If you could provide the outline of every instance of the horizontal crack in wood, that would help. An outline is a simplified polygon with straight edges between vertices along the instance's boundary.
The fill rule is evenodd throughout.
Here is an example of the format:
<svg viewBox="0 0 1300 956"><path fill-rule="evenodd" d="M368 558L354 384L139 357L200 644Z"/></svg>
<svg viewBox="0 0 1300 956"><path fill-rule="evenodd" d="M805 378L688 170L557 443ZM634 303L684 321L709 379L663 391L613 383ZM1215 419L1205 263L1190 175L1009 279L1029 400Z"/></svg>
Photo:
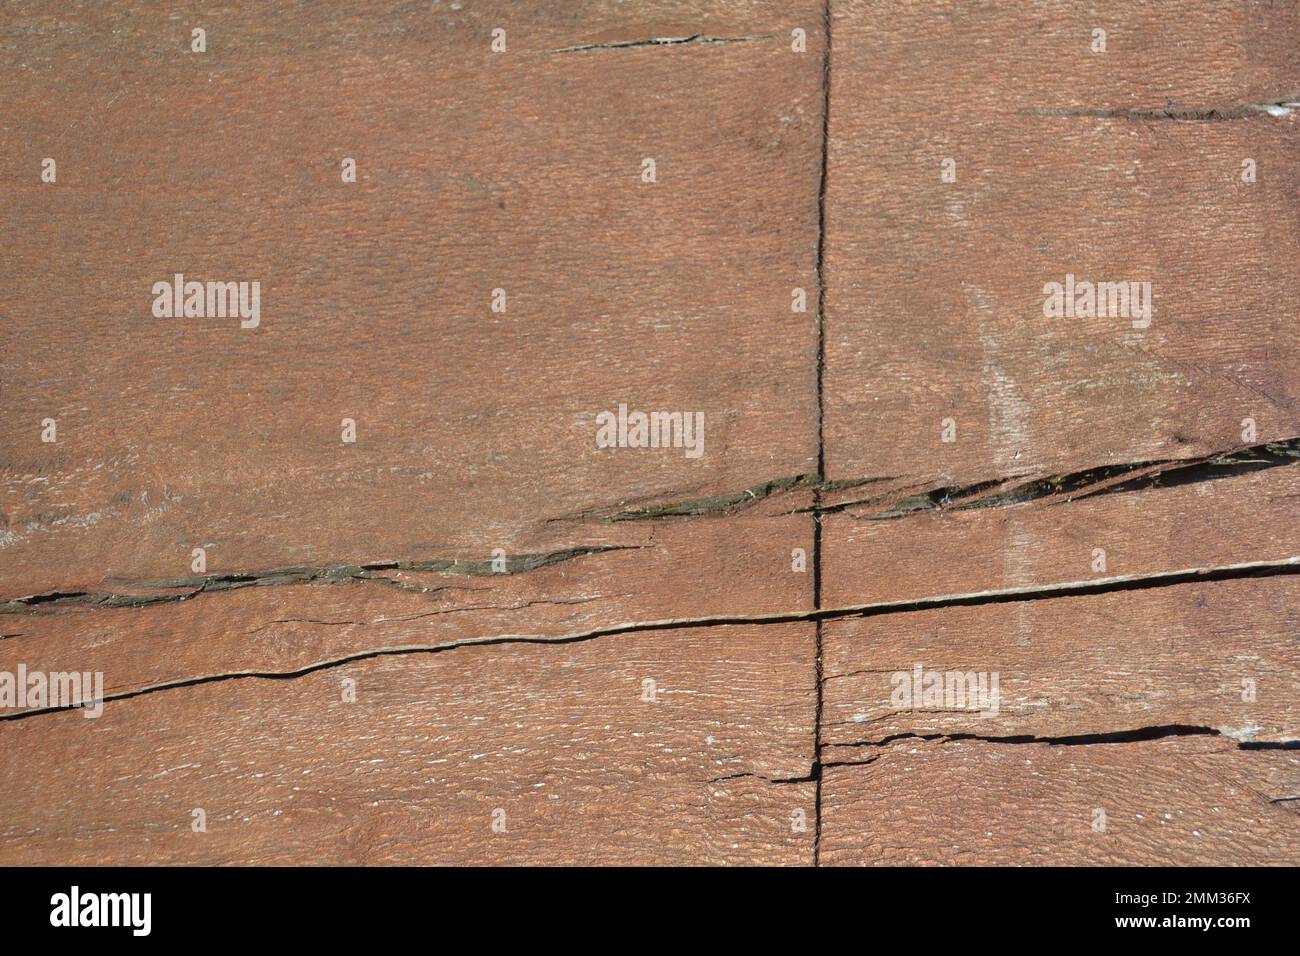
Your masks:
<svg viewBox="0 0 1300 956"><path fill-rule="evenodd" d="M730 615L624 623L558 636L512 635L460 639L432 645L408 645L367 650L316 662L286 671L236 671L164 682L104 696L104 702L128 699L157 692L235 679L287 680L302 677L318 671L382 657L438 653L460 648L514 644L536 644L559 645L580 643L608 636L652 631L807 622L856 617L868 617L949 607L974 606L1042 600L1172 586L1187 583L1204 583L1271 576L1300 574L1300 556L1272 561L1249 562L1209 568L1195 568L1141 575L1119 576L1049 585L1019 587L798 612L746 616ZM0 722L59 712L68 708L49 707L0 716ZM1265 744L1242 744L1244 749L1263 748Z"/></svg>

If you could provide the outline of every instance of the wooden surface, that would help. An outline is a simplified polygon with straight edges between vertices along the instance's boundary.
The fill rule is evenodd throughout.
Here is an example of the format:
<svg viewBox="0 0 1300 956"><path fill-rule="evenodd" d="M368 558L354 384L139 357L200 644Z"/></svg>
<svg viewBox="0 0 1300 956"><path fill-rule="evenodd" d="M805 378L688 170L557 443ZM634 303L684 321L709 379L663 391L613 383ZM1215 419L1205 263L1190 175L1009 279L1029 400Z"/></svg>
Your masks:
<svg viewBox="0 0 1300 956"><path fill-rule="evenodd" d="M1300 100L1300 4L1267 0L1238 4L896 3L891 0L372 4L359 11L244 1L202 13L125 1L87 7L27 1L0 11L0 177L7 242L0 277L0 672L103 672L104 713L95 719L37 702L0 708L0 864L1291 864L1300 863L1300 578L1300 385L1295 264ZM704 451L596 447L597 415L619 407L704 413ZM179 272L199 281L260 280L261 319L154 317L152 285ZM1044 287L1066 278L1151 283L1152 319L1045 317ZM890 691L915 669L998 675L997 709L898 707Z"/></svg>
<svg viewBox="0 0 1300 956"><path fill-rule="evenodd" d="M1275 751L1245 752L1196 739L1191 744L1159 742L1077 746L1040 744L1012 745L975 741L890 744L872 763L862 766L826 766L823 784L823 839L820 857L825 865L1174 865L1294 865L1295 812L1292 803L1277 801L1294 794L1295 758Z"/></svg>

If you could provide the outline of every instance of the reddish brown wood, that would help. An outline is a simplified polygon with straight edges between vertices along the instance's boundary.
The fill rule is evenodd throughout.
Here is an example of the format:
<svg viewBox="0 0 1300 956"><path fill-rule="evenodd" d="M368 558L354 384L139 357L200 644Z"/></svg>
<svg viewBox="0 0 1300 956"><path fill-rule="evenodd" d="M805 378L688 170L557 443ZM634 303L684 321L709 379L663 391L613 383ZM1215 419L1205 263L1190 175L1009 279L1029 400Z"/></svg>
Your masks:
<svg viewBox="0 0 1300 956"><path fill-rule="evenodd" d="M1115 734L1181 725L1251 743L1292 741L1300 737L1300 722L1294 706L1300 691L1300 653L1295 640L1300 582L1295 577L1232 581L974 607L957 607L827 623L823 626L824 690L822 740L833 756L839 747L860 742L877 743L901 734L1052 738ZM997 693L992 705L953 699L931 706L910 694L917 665L925 672L997 675Z"/></svg>
<svg viewBox="0 0 1300 956"><path fill-rule="evenodd" d="M1198 737L1138 744L1073 746L1011 745L972 741L953 743L900 741L878 751L870 765L827 767L824 779L821 860L825 865L1267 865L1294 864L1295 805L1277 800L1296 793L1300 762L1293 753L1237 750Z"/></svg>
<svg viewBox="0 0 1300 956"><path fill-rule="evenodd" d="M0 863L1293 864L1299 772L1294 558L1300 430L1295 176L1300 19L1293 4L995 2L910 4L873 0L547 4L372 4L354 11L243 0L199 15L122 2L73 8L40 0L0 12L0 182L10 249L0 265L0 670L103 672L104 715L0 710ZM998 673L998 714L915 711L890 702L891 675L913 668ZM152 285L179 272L195 280L260 280L261 319L154 317ZM1043 286L1066 278L1153 283L1153 320L1045 318ZM705 414L705 450L597 448L597 415L620 407ZM1263 576L1229 581L1224 569L1245 562ZM1189 568L1208 575L1173 586L1160 576ZM191 27L207 29L207 52L189 50ZM57 183L40 181L43 158L57 158Z"/></svg>

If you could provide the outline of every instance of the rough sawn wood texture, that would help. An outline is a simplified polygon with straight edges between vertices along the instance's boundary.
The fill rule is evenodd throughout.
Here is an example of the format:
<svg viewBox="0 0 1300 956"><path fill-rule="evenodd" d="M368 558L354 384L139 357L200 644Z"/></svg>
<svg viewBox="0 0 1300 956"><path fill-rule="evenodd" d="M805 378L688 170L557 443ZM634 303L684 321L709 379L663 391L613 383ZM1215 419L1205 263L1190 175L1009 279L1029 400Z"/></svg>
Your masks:
<svg viewBox="0 0 1300 956"><path fill-rule="evenodd" d="M1300 3L1172 4L856 0L369 4L78 5L32 0L0 11L0 174L5 232L0 323L0 864L909 864L1300 864L1300 544L1300 324L1293 270L1300 233ZM260 318L155 315L153 286L179 272L188 280L260 282ZM703 447L598 447L599 416L620 407L704 415ZM1150 284L1150 315L1048 316L1044 293L1065 279ZM102 714L13 693L18 674L101 673Z"/></svg>

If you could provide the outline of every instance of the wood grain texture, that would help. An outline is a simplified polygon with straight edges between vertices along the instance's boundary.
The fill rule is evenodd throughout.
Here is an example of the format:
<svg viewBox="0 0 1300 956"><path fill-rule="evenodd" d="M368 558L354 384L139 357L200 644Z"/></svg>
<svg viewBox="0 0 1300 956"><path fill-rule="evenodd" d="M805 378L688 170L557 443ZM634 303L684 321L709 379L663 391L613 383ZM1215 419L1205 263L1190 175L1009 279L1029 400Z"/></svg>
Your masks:
<svg viewBox="0 0 1300 956"><path fill-rule="evenodd" d="M1254 418L1260 441L1300 436L1300 388L1294 333L1300 321L1282 258L1300 236L1294 187L1300 112L1200 122L1091 114L1087 111L1241 108L1283 100L1295 93L1300 16L1292 4L1248 3L1228 13L1212 5L1181 3L1156 10L1133 4L1004 3L938 5L851 2L835 6L827 195L826 458L829 479L894 476L939 486L1169 457L1194 457L1240 446L1241 420ZM1153 311L1148 329L1122 318L1044 318L1044 284L1065 281L1068 273L1081 281L1150 282ZM1108 30L1104 54L1089 49L1094 27ZM1246 157L1263 170L1253 184L1240 181ZM955 182L943 182L943 160L955 161ZM941 440L944 419L955 423L955 442Z"/></svg>
<svg viewBox="0 0 1300 956"><path fill-rule="evenodd" d="M1295 469L1203 466L1221 455L1300 434L1296 306L1277 256L1300 238L1295 197L1297 112L1262 108L1295 97L1300 16L1294 4L1250 3L1233 7L993 3L935 4L835 3L826 217L825 477L854 486L828 493L821 537L824 608L1090 581L1295 558ZM822 862L916 864L1295 863L1293 807L1268 800L1296 792L1297 764L1287 751L1240 750L1235 739L1296 740L1295 579L1219 582L887 615L823 623ZM999 713L900 711L891 695L893 673L926 670L999 674ZM1151 317L1046 318L1045 284L1077 280L1151 282ZM1271 688L1266 698L1243 701L1243 678ZM1106 807L1110 829L1092 830L1095 807ZM1089 49L1097 27L1107 32L1105 53ZM1242 181L1243 159L1269 175Z"/></svg>
<svg viewBox="0 0 1300 956"><path fill-rule="evenodd" d="M822 862L827 865L1295 865L1294 839L1300 820L1292 804L1273 801L1296 793L1300 777L1300 758L1286 752L1244 752L1198 738L1103 746L1010 745L973 741L947 743L900 741L880 750L866 766L827 766L824 777ZM1097 810L1104 811L1104 831L1094 830Z"/></svg>
<svg viewBox="0 0 1300 956"><path fill-rule="evenodd" d="M171 16L126 2L84 11L38 4L5 14L0 45L22 97L6 101L6 226L25 241L3 268L13 299L3 333L1 594L55 599L7 606L2 667L104 671L109 710L98 720L48 713L3 721L4 862L810 863L815 832L813 787L766 781L811 776L816 700L814 625L613 633L631 622L812 610L812 569L791 570L793 549L812 552L810 518L750 510L715 525L629 515L668 501L705 509L770 477L805 474L816 467L816 317L790 312L792 287L815 289L821 94L818 52L796 57L781 37L821 16L814 4L659 4L651 18L606 2L531 9L504 3L427 10L390 2L357 14L253 3ZM262 280L262 322L151 317L151 284L180 270L190 278ZM593 419L619 406L705 412L705 453L596 449ZM67 772L23 783L24 769L51 752ZM658 37L736 42L618 48ZM57 185L26 174L56 155ZM191 25L207 29L207 54L187 50ZM40 443L42 418L58 419L59 443ZM189 570L191 547L208 549L205 573ZM357 159L357 183L340 182L342 157ZM192 806L210 814L207 833L191 832ZM339 441L343 417L357 420L356 444ZM357 680L357 704L340 701L342 678ZM507 30L508 53L489 52L495 27ZM657 182L641 182L642 158L656 159ZM491 311L493 289L506 289L506 312ZM490 565L496 548L509 553L504 575ZM492 831L495 808L508 813L506 833Z"/></svg>
<svg viewBox="0 0 1300 956"><path fill-rule="evenodd" d="M694 864L811 862L813 828L794 829L795 812L814 819L812 786L770 783L763 779L808 775L816 690L810 625L726 630L669 631L559 647L489 647L366 661L289 680L241 679L183 688L106 704L102 717L91 721L72 711L0 724L0 779L7 781L0 833L0 863L295 863ZM192 809L206 810L207 831L192 831ZM341 680L356 681L356 703L342 701ZM492 830L496 809L505 809L505 833ZM655 680L656 701L643 701L645 679Z"/></svg>
<svg viewBox="0 0 1300 956"><path fill-rule="evenodd" d="M925 484L877 492L869 500L823 517L822 554L826 607L1023 587L1043 587L1121 576L1140 577L1192 568L1213 568L1254 561L1283 561L1300 555L1294 531L1300 491L1300 467L1279 467L1235 474L1233 468L1223 468L1221 478L1162 485L1158 476L1148 485L1104 494L1105 483L1076 493L1050 491L1023 503L999 504L998 494L1019 494L1033 479L1014 480L995 489L930 505ZM899 514L899 505L926 499L926 507Z"/></svg>
<svg viewBox="0 0 1300 956"><path fill-rule="evenodd" d="M1293 288L1300 83L1300 7L1290 2L1129 4L1015 0L910 4L871 0L371 4L356 10L242 0L214 9L35 1L0 11L0 219L13 239L0 267L0 672L102 672L105 706L95 719L30 700L0 710L0 864L997 864L1296 864L1300 676L1296 518L1300 487L1300 317ZM619 408L704 413L704 450L597 448L597 415ZM260 280L261 319L154 317L154 282ZM1151 283L1152 319L1045 317L1044 286L1078 280ZM997 713L891 701L893 675L924 670L998 674Z"/></svg>
<svg viewBox="0 0 1300 956"><path fill-rule="evenodd" d="M595 534L608 551L559 557L551 563L493 573L488 559L438 571L373 570L362 577L328 577L302 581L303 573L254 580L245 586L204 591L211 583L172 588L128 589L112 596L122 601L158 600L143 606L103 606L78 598L34 606L0 617L0 671L14 672L19 663L44 671L101 671L108 696L238 672L290 673L344 659L409 648L447 648L468 643L574 641L644 624L812 610L812 573L791 571L791 550L812 551L811 524L806 516L746 512L711 523L628 521L598 526ZM618 634L600 638L616 644Z"/></svg>
<svg viewBox="0 0 1300 956"><path fill-rule="evenodd" d="M826 622L823 626L824 688L822 739L833 761L842 746L861 742L876 743L904 734L1055 738L1125 733L1163 727L1189 727L1247 742L1284 742L1300 739L1300 649L1296 641L1300 587L1296 578L1269 578L1172 587L978 607L956 607L863 619ZM917 665L925 671L998 674L998 703L993 709L969 703L926 705L912 698L901 708L892 697L900 673L908 684Z"/></svg>
<svg viewBox="0 0 1300 956"><path fill-rule="evenodd" d="M651 24L609 2L523 12L512 3L429 11L394 2L342 23L309 8L243 4L206 20L210 52L190 54L188 23L130 4L52 22L50 12L11 13L6 56L22 94L7 102L6 228L25 239L4 267L12 304L4 327L3 524L0 575L7 596L185 574L191 547L208 546L214 570L253 571L292 565L485 555L490 549L553 550L548 519L651 494L710 495L816 469L816 318L791 313L791 287L814 289L821 96L817 55L790 52L788 19L817 20L812 4L669 4ZM255 330L226 319L153 319L151 285L179 271L192 278L261 280L263 317ZM597 449L594 416L623 402L639 410L700 410L706 414L705 451ZM768 37L736 43L551 54L572 44L693 35ZM40 183L40 157L58 157L59 182ZM44 417L59 421L58 444L39 441ZM493 26L507 29L508 53L489 51ZM358 182L341 182L342 157L358 160ZM656 158L658 182L641 182L642 158ZM342 418L357 421L357 443L340 442ZM494 288L506 289L506 313L491 311Z"/></svg>

